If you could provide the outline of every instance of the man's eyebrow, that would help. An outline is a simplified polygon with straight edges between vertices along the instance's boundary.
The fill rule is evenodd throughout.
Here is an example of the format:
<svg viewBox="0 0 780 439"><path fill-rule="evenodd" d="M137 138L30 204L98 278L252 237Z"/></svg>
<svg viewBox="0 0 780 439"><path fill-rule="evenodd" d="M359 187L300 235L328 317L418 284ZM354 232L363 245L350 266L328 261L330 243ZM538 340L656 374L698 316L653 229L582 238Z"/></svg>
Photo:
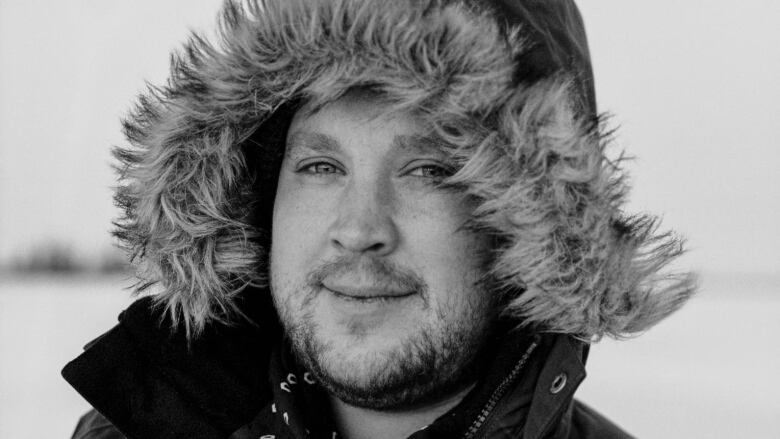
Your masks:
<svg viewBox="0 0 780 439"><path fill-rule="evenodd" d="M285 155L290 157L303 150L320 153L332 153L341 151L341 147L338 141L334 138L326 134L316 132L304 131L296 131L290 135L285 150ZM443 147L443 142L439 141L432 137L416 134L410 135L396 135L393 139L393 147L407 154L432 154L437 155L446 154Z"/></svg>
<svg viewBox="0 0 780 439"><path fill-rule="evenodd" d="M424 154L428 153L441 154L445 153L444 148L443 149L444 143L432 137L416 134L414 135L398 135L394 137L393 142L395 146L404 151L410 153Z"/></svg>
<svg viewBox="0 0 780 439"><path fill-rule="evenodd" d="M285 150L285 155L290 156L302 149L308 150L313 152L328 153L336 152L342 150L338 141L332 137L322 133L311 132L307 131L296 131L290 135Z"/></svg>

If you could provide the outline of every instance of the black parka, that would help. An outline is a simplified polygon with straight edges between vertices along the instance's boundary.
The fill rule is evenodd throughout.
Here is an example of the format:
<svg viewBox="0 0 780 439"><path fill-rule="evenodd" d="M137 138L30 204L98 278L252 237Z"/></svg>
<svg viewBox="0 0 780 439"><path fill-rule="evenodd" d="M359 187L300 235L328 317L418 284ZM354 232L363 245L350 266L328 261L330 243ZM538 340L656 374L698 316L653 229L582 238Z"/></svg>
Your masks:
<svg viewBox="0 0 780 439"><path fill-rule="evenodd" d="M280 328L273 315L257 315L265 324L209 328L188 349L184 333L172 334L159 320L160 314L151 309L148 297L137 302L122 314L118 325L88 345L82 355L67 365L63 372L67 380L96 408L81 419L73 435L73 439L166 438L213 439L256 439L247 427L262 409L267 411L274 399L269 370L271 352L281 336ZM545 334L529 338L532 348L518 337L516 355L503 356L499 361L505 366L488 368L477 387L466 399L480 408L457 437L547 439L624 438L631 437L587 406L573 399L574 392L585 376L584 364L589 346L566 335ZM416 439L448 438L434 433L411 436ZM516 347L513 341L500 340L502 350L509 351ZM277 433L277 438L296 437L289 430L287 436ZM264 309L260 303L252 301L253 309ZM511 377L513 369L521 373ZM440 418L447 423L448 414Z"/></svg>

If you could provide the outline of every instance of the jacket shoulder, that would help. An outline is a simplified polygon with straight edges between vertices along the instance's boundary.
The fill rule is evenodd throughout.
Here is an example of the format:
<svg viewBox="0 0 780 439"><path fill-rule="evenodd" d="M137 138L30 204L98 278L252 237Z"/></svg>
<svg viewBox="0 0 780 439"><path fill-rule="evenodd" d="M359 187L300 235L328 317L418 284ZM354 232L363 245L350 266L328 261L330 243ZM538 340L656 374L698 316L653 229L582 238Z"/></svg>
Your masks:
<svg viewBox="0 0 780 439"><path fill-rule="evenodd" d="M578 400L574 400L571 422L571 427L569 439L618 439L635 438L626 432L592 408Z"/></svg>
<svg viewBox="0 0 780 439"><path fill-rule="evenodd" d="M71 439L127 439L124 435L100 413L93 409L80 418Z"/></svg>

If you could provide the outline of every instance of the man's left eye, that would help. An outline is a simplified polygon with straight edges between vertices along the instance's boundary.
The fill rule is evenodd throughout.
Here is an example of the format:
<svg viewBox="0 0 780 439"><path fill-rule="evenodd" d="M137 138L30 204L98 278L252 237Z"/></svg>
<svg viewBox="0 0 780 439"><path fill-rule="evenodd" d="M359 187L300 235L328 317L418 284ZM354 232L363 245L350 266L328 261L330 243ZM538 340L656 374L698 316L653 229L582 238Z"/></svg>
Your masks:
<svg viewBox="0 0 780 439"><path fill-rule="evenodd" d="M443 179L452 175L453 173L448 169L442 166L432 165L422 165L424 166L419 166L411 170L408 174L413 176L418 177L434 179Z"/></svg>

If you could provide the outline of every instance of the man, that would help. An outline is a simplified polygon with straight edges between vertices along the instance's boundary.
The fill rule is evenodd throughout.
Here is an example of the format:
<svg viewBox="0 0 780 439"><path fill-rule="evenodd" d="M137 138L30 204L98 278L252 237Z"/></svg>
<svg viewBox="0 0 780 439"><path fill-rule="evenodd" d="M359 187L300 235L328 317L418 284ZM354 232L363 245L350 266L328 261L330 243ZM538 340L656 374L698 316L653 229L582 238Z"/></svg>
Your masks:
<svg viewBox="0 0 780 439"><path fill-rule="evenodd" d="M133 147L117 150L123 182L116 199L126 209L117 233L138 261L141 289L159 283L158 293L139 300L120 316L120 324L90 344L62 374L96 409L81 419L74 438L544 438L627 437L623 431L572 397L583 376L589 340L641 332L677 309L694 290L691 275L658 275L658 270L681 252L680 244L667 234L657 235L653 218L621 214L625 188L616 165L605 157L584 30L572 1L272 0L224 9L219 46L194 38L173 64L170 84L143 97L124 127Z"/></svg>

